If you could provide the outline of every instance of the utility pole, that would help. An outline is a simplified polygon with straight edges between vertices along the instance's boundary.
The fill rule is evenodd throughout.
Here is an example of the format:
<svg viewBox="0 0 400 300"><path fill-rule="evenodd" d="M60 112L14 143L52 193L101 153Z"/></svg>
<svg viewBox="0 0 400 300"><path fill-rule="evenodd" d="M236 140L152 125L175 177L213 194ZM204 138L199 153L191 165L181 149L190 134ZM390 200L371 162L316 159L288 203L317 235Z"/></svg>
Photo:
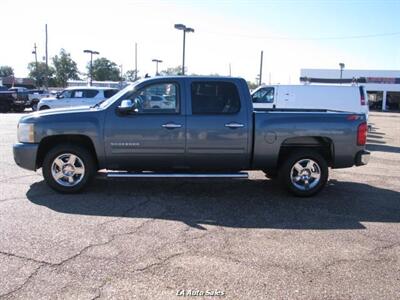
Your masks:
<svg viewBox="0 0 400 300"><path fill-rule="evenodd" d="M229 63L229 75L231 78L231 63Z"/></svg>
<svg viewBox="0 0 400 300"><path fill-rule="evenodd" d="M262 75L263 59L263 51L261 51L260 67L259 80L259 86L261 85L262 81Z"/></svg>
<svg viewBox="0 0 400 300"><path fill-rule="evenodd" d="M34 44L34 51L33 49L32 54L36 55L35 56L35 63L36 79L36 86L38 83L38 68L37 53L37 47L35 42Z"/></svg>
<svg viewBox="0 0 400 300"><path fill-rule="evenodd" d="M45 24L45 59L46 69L45 80L45 84L46 90L48 87L48 35L47 24Z"/></svg>
<svg viewBox="0 0 400 300"><path fill-rule="evenodd" d="M135 43L135 75L134 80L136 81L138 77L137 74L138 73L137 68L137 43Z"/></svg>

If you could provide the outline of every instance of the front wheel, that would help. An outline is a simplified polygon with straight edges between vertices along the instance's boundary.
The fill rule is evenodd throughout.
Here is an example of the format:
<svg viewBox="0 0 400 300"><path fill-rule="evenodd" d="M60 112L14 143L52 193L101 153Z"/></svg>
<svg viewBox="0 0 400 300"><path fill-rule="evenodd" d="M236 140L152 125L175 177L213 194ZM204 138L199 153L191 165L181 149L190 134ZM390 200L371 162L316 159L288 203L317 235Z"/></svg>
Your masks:
<svg viewBox="0 0 400 300"><path fill-rule="evenodd" d="M328 166L326 161L319 153L312 151L299 151L290 155L282 165L279 172L279 176L282 183L286 188L290 192L296 196L303 197L309 197L314 195L321 191L321 190L326 184L328 177Z"/></svg>
<svg viewBox="0 0 400 300"><path fill-rule="evenodd" d="M39 110L45 110L50 109L50 107L46 105L44 105L40 107Z"/></svg>
<svg viewBox="0 0 400 300"><path fill-rule="evenodd" d="M75 145L65 144L64 145L60 145L50 150L46 155L44 159L42 168L44 177L47 183L50 187L58 192L65 193L77 193L87 186L94 175L96 171L96 166L92 154L86 149Z"/></svg>

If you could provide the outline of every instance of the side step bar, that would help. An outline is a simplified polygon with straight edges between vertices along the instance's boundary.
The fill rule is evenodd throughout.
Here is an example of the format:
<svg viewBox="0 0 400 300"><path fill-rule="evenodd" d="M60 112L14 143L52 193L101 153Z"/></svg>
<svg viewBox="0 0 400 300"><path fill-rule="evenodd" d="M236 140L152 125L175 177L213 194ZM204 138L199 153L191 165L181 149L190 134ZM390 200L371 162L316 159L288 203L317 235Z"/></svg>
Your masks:
<svg viewBox="0 0 400 300"><path fill-rule="evenodd" d="M139 172L135 173L125 172L107 172L107 177L110 178L248 178L248 172L226 173L167 173L145 172Z"/></svg>

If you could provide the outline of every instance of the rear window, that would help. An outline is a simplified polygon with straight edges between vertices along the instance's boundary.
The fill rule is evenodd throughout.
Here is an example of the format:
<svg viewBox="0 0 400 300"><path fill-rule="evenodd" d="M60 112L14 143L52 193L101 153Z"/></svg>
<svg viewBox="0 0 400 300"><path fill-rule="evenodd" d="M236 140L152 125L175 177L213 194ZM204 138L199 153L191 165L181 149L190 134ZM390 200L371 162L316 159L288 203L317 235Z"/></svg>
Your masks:
<svg viewBox="0 0 400 300"><path fill-rule="evenodd" d="M240 99L238 91L235 85L229 82L193 82L191 86L192 114L234 114L240 112Z"/></svg>
<svg viewBox="0 0 400 300"><path fill-rule="evenodd" d="M104 94L105 98L109 98L115 95L118 91L117 89L113 89L109 90L104 90Z"/></svg>
<svg viewBox="0 0 400 300"><path fill-rule="evenodd" d="M92 98L96 96L99 92L100 91L94 90L84 90L83 93L83 97L86 98Z"/></svg>

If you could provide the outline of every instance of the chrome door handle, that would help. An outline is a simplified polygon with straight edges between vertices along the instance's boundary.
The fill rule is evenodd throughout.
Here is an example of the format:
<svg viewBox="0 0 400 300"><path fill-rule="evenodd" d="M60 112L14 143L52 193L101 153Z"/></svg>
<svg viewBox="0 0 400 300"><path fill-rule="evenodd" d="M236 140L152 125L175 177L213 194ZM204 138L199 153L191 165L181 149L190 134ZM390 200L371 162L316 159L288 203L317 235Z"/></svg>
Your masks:
<svg viewBox="0 0 400 300"><path fill-rule="evenodd" d="M168 124L163 124L162 127L167 129L171 129L180 128L182 127L182 125L173 123L166 123Z"/></svg>
<svg viewBox="0 0 400 300"><path fill-rule="evenodd" d="M240 128L244 127L244 124L232 122L230 123L225 124L225 128L226 127L233 129Z"/></svg>

